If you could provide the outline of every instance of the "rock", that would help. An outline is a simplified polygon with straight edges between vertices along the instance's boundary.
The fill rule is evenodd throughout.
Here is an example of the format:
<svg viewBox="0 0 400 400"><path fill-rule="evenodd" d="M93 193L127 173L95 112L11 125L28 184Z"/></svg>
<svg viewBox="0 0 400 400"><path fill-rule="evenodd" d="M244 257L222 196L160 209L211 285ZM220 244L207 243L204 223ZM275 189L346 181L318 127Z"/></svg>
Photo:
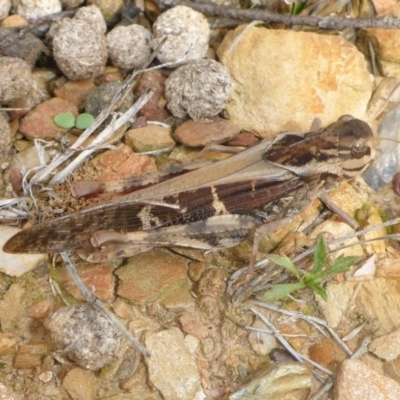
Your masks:
<svg viewBox="0 0 400 400"><path fill-rule="evenodd" d="M4 57L0 57L0 74L2 78L0 81L0 104L8 104L13 101L27 96L31 92L32 78L31 69L27 62L18 58L12 57Z"/></svg>
<svg viewBox="0 0 400 400"><path fill-rule="evenodd" d="M198 60L186 64L177 68L167 79L165 85L165 89L168 109L176 116L180 118L185 118L188 114L193 120L206 121L223 110L231 92L232 84L231 78L227 70L219 63L214 60Z"/></svg>
<svg viewBox="0 0 400 400"><path fill-rule="evenodd" d="M22 394L18 394L13 392L12 390L8 388L2 383L0 383L0 400L23 400L24 398Z"/></svg>
<svg viewBox="0 0 400 400"><path fill-rule="evenodd" d="M315 243L320 235L326 233L330 235L330 239L342 238L346 236L354 233L354 229L344 222L331 220L326 220L317 226L310 234L308 238L308 243L313 244ZM358 237L353 237L353 238L346 240L344 238L343 242L330 246L331 251L337 250L334 254L335 259L341 255L346 256L355 256L364 257L365 253L361 245L358 245L359 241ZM339 250L342 246L348 246L351 245L351 247L346 248Z"/></svg>
<svg viewBox="0 0 400 400"><path fill-rule="evenodd" d="M372 92L373 79L369 72L363 55L350 43L342 37L305 32L298 32L286 30L272 30L264 28L240 26L236 30L228 32L217 52L223 65L228 69L233 81L233 87L230 100L226 106L226 112L231 120L243 129L271 139L278 133L284 131L304 131L308 130L314 118L319 117L325 126L344 114L350 114L361 119L364 115ZM284 67L284 63L290 71L290 80Z"/></svg>
<svg viewBox="0 0 400 400"><path fill-rule="evenodd" d="M116 271L116 274L120 280L117 291L117 294L129 300L135 304L145 305L167 295L175 291L182 285L188 293L187 280L187 268L186 264L183 260L173 256L164 250L158 249L150 252L142 253L128 259L127 263Z"/></svg>
<svg viewBox="0 0 400 400"><path fill-rule="evenodd" d="M84 263L84 265L79 265L77 268L78 273L84 283L96 296L98 298L103 301L107 301L112 299L114 295L114 286L115 284L111 266L107 263L101 264L94 264L96 265ZM63 288L68 292L76 299L83 302L84 298L80 291L73 281L68 271L65 268L57 271L57 275L55 279L59 284Z"/></svg>
<svg viewBox="0 0 400 400"><path fill-rule="evenodd" d="M0 355L12 354L15 353L16 349L16 340L13 334L11 333L0 333Z"/></svg>
<svg viewBox="0 0 400 400"><path fill-rule="evenodd" d="M220 144L232 139L239 134L240 130L236 125L229 121L215 116L211 121L206 123L204 122L188 120L182 123L175 131L173 135L175 140L189 147L203 147L212 144Z"/></svg>
<svg viewBox="0 0 400 400"><path fill-rule="evenodd" d="M0 112L0 171L5 170L8 166L11 159L10 142L11 144L11 131L10 126L2 114Z"/></svg>
<svg viewBox="0 0 400 400"><path fill-rule="evenodd" d="M207 54L210 31L207 19L204 15L186 6L176 6L160 14L153 26L153 39L152 48L156 49L161 40L166 36L167 38L157 56L161 63L173 62L179 60L185 56L185 60L198 60L203 58Z"/></svg>
<svg viewBox="0 0 400 400"><path fill-rule="evenodd" d="M100 170L99 180L104 181L109 181L132 177L133 176L156 171L157 169L154 159L148 156L135 154L128 146L123 145L120 150L110 150L102 153L93 159L92 164Z"/></svg>
<svg viewBox="0 0 400 400"><path fill-rule="evenodd" d="M91 5L86 7L80 7L77 11L74 17L74 20L81 20L89 24L96 30L103 35L107 32L107 26L103 16L99 8L95 5Z"/></svg>
<svg viewBox="0 0 400 400"><path fill-rule="evenodd" d="M194 356L190 353L186 347L184 339L180 330L176 328L172 328L153 334L147 334L145 341L146 346L152 355L145 360L148 368L150 381L161 393L165 400L191 400L202 397L196 397L202 392L200 384L200 377L197 368Z"/></svg>
<svg viewBox="0 0 400 400"><path fill-rule="evenodd" d="M115 329L107 317L96 311L89 304L81 304L61 308L55 313L45 323L46 328L51 331L53 339L57 346L59 354L67 357L83 368L93 370L97 370L112 362L117 358L121 343L121 333Z"/></svg>
<svg viewBox="0 0 400 400"><path fill-rule="evenodd" d="M84 370L80 368L74 368L67 373L62 383L73 400L96 400L96 379L93 373Z"/></svg>
<svg viewBox="0 0 400 400"><path fill-rule="evenodd" d="M17 36L15 40L8 46L1 51L3 56L13 57L24 60L29 66L33 69L35 65L41 54L45 52L46 49L44 45L41 40L31 33L27 31L27 33L21 36L22 37Z"/></svg>
<svg viewBox="0 0 400 400"><path fill-rule="evenodd" d="M53 44L53 54L58 66L65 75L71 80L78 80L92 78L101 74L104 70L106 63L108 54L106 44L105 36L99 32L84 20L71 20L65 19L60 22L60 25L54 35Z"/></svg>
<svg viewBox="0 0 400 400"><path fill-rule="evenodd" d="M55 305L54 301L50 299L46 298L45 298L26 308L26 314L27 316L36 320L42 320L48 317L50 313L53 309Z"/></svg>
<svg viewBox="0 0 400 400"><path fill-rule="evenodd" d="M19 130L28 140L41 139L47 140L54 139L57 134L68 131L65 129L60 127L54 123L54 117L60 113L64 112L68 112L72 114L76 117L78 114L77 108L65 100L57 98L52 98L40 104L31 111L21 120Z"/></svg>
<svg viewBox="0 0 400 400"><path fill-rule="evenodd" d="M266 332L267 331L268 330L263 322L257 319L252 325L253 328L264 330L265 332L257 331L250 331L248 338L250 344L254 351L259 354L264 356L270 353L273 349L277 347L278 343L274 335Z"/></svg>
<svg viewBox="0 0 400 400"><path fill-rule="evenodd" d="M20 16L21 15L11 15L2 20L0 26L3 27L19 27L26 26L28 25L28 21ZM0 5L0 9L2 10L6 9L1 6ZM8 2L9 2L9 0L3 0L1 1Z"/></svg>
<svg viewBox="0 0 400 400"><path fill-rule="evenodd" d="M48 260L47 254L9 254L3 252L2 248L6 241L20 231L20 229L16 227L6 226L0 226L0 257L2 261L0 267L0 271L10 276L14 276L18 277L31 270L35 268Z"/></svg>
<svg viewBox="0 0 400 400"><path fill-rule="evenodd" d="M155 90L154 94L148 102L142 108L139 113L142 116L146 117L146 119L152 121L152 120L161 122L165 120L170 114L166 108L165 89L165 83L166 79L160 71L156 70L157 71L150 71L143 74L138 84L136 91L137 96L140 96L149 89Z"/></svg>
<svg viewBox="0 0 400 400"><path fill-rule="evenodd" d="M137 367L138 361L137 353L134 349L130 347L125 352L122 360L113 378L120 382L125 381L131 377L134 373Z"/></svg>
<svg viewBox="0 0 400 400"><path fill-rule="evenodd" d="M253 134L249 132L243 132L238 134L235 138L232 139L226 144L230 146L235 146L250 147L258 143L259 141L257 137Z"/></svg>
<svg viewBox="0 0 400 400"><path fill-rule="evenodd" d="M85 106L85 100L88 94L89 93L96 88L92 80L86 79L88 80L68 81L65 84L58 88L54 89L54 93L56 97L63 99L69 102L77 107L81 112Z"/></svg>
<svg viewBox="0 0 400 400"><path fill-rule="evenodd" d="M11 331L13 327L20 315L21 309L21 301L25 293L25 289L17 283L13 283L6 292L3 296L3 298L0 302L0 316L2 331L5 332Z"/></svg>
<svg viewBox="0 0 400 400"><path fill-rule="evenodd" d="M36 368L40 367L42 358L50 352L50 344L46 342L27 342L19 346L18 350L15 355L14 362L14 368L21 369L27 369Z"/></svg>
<svg viewBox="0 0 400 400"><path fill-rule="evenodd" d="M400 385L395 381L377 373L369 368L360 361L348 359L343 362L335 382L334 395L334 400L372 400L381 399L394 400L400 398Z"/></svg>
<svg viewBox="0 0 400 400"><path fill-rule="evenodd" d="M11 0L0 0L0 20L4 20L8 15L11 8Z"/></svg>
<svg viewBox="0 0 400 400"><path fill-rule="evenodd" d="M151 39L151 32L144 27L136 24L125 26L117 26L107 34L106 38L108 51L110 59L113 65L122 69L129 70L136 68L142 68L144 64L149 57L151 52L151 47L150 43Z"/></svg>
<svg viewBox="0 0 400 400"><path fill-rule="evenodd" d="M374 339L369 346L369 350L373 353L378 357L387 361L392 361L396 359L400 354L400 329L397 329L387 334Z"/></svg>
<svg viewBox="0 0 400 400"><path fill-rule="evenodd" d="M205 339L208 335L207 327L201 322L199 315L195 314L185 313L179 317L179 321L181 325L184 332L193 336L199 339Z"/></svg>
<svg viewBox="0 0 400 400"><path fill-rule="evenodd" d="M142 127L129 130L125 135L125 140L126 144L130 146L133 150L140 153L143 152L147 152L162 149L171 149L175 146L175 142L171 137L170 129L163 127L155 125L149 125Z"/></svg>
<svg viewBox="0 0 400 400"><path fill-rule="evenodd" d="M10 164L9 171L10 175L9 176L10 182L12 185L14 191L18 194L23 194L22 181L24 175L33 169L41 165L41 161L38 153L38 149L29 142L25 141L23 144L21 140L19 143L25 146L25 145L29 144L29 147L21 150L13 156ZM49 162L49 157L45 149L42 148L43 152L41 154L44 158L45 162ZM28 177L32 177L32 172L28 173Z"/></svg>
<svg viewBox="0 0 400 400"><path fill-rule="evenodd" d="M288 399L293 400L301 400L307 397L312 386L312 377L311 373L305 365L301 363L288 362L279 364L260 372L246 384L229 396L229 400L243 400L247 399L262 400Z"/></svg>
<svg viewBox="0 0 400 400"><path fill-rule="evenodd" d="M374 322L374 329L375 335L383 335L391 332L400 325L400 281L393 279L375 278L377 279L367 280L361 282L353 281L346 281L340 284L331 282L326 287L328 298L327 303L318 296L316 297L322 312L329 325L333 328L337 327L339 323L343 324L342 318L344 317L351 303L353 312L360 318ZM354 296L354 292L357 288L357 296ZM386 311L390 309L390 314Z"/></svg>
<svg viewBox="0 0 400 400"><path fill-rule="evenodd" d="M58 13L62 11L61 4L59 0L33 0L29 1L21 1L17 2L16 9L16 13L28 20L34 20L51 14Z"/></svg>
<svg viewBox="0 0 400 400"><path fill-rule="evenodd" d="M122 12L124 5L123 0L91 0L87 2L92 4L99 8L105 20L108 25L114 25Z"/></svg>
<svg viewBox="0 0 400 400"><path fill-rule="evenodd" d="M123 84L118 81L113 81L104 84L97 88L91 91L87 96L85 102L85 111L91 114L95 117L106 107L109 105L112 99L116 93L122 88ZM133 93L128 93L121 105L117 109L117 111L124 112L128 110L132 106L133 102Z"/></svg>

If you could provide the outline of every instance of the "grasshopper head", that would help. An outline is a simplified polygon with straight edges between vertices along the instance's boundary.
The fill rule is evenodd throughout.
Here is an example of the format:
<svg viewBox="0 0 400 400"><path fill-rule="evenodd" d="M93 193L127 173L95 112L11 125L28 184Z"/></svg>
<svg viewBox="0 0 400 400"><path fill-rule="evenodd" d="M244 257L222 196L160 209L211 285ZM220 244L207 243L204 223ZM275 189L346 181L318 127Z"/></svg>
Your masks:
<svg viewBox="0 0 400 400"><path fill-rule="evenodd" d="M373 141L373 134L369 125L365 122L347 115L340 118L335 124L338 124L339 137L338 150L344 178L351 178L356 176L363 172L373 158L374 154Z"/></svg>

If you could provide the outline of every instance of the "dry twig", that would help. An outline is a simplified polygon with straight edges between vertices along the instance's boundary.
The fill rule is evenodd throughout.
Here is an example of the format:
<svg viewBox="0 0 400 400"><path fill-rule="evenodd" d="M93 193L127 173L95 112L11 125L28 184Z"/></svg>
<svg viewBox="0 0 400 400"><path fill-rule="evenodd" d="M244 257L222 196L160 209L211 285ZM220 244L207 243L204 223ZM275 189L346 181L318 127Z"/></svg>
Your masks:
<svg viewBox="0 0 400 400"><path fill-rule="evenodd" d="M156 3L162 8L168 8L180 5L184 5L207 15L230 18L247 21L258 20L271 23L281 23L287 25L301 25L312 26L324 29L343 30L349 28L373 28L396 29L400 29L400 20L394 16L386 16L371 18L357 18L329 17L312 16L286 15L274 13L267 10L255 9L243 9L224 6L220 6L213 4L196 3L188 0L156 0Z"/></svg>

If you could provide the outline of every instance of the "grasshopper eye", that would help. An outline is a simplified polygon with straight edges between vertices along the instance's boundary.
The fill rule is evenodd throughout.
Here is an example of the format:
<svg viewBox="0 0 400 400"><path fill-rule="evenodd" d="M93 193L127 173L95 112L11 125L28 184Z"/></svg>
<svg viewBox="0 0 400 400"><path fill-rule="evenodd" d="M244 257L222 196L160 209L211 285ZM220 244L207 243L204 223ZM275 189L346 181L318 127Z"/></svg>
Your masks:
<svg viewBox="0 0 400 400"><path fill-rule="evenodd" d="M370 148L365 141L366 140L359 139L358 141L354 143L351 149L351 156L356 159L359 159L370 153Z"/></svg>

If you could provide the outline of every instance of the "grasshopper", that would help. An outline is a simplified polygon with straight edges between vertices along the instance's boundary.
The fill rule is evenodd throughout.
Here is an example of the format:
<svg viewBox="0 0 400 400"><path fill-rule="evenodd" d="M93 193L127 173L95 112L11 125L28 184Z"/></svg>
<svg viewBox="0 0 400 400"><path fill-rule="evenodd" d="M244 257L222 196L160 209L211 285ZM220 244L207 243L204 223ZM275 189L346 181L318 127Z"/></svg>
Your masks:
<svg viewBox="0 0 400 400"><path fill-rule="evenodd" d="M251 233L270 226L274 229L280 224L288 222L287 214L271 215L272 206L282 198L292 196L292 204L298 209L318 196L342 179L349 179L361 173L365 169L372 157L372 131L367 123L349 116L343 116L337 121L325 128L302 134L290 132L284 133L271 142L262 142L229 158L153 184L146 182L146 186L118 199L78 211L19 232L4 245L4 251L11 253L52 253L64 251L76 251L90 262L118 256L128 256L160 246L179 246L210 250L231 247L241 242ZM255 239L251 263L254 263L258 244ZM80 186L91 187L87 182Z"/></svg>

